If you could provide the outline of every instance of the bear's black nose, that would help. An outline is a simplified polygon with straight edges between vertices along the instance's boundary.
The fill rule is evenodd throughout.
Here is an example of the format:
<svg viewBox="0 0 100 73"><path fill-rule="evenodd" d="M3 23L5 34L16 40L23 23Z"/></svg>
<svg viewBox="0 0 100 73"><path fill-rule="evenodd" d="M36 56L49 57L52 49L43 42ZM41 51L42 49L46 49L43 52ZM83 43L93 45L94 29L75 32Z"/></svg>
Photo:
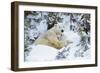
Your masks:
<svg viewBox="0 0 100 73"><path fill-rule="evenodd" d="M61 32L64 32L64 30L61 30Z"/></svg>

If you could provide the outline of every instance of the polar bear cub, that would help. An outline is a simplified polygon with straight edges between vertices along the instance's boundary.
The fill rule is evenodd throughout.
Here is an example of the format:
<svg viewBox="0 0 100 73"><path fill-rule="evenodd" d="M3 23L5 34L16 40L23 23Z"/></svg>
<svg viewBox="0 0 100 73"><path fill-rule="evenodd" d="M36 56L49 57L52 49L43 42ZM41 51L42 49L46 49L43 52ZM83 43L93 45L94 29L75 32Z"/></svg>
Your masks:
<svg viewBox="0 0 100 73"><path fill-rule="evenodd" d="M35 40L34 44L36 45L40 45L38 44L43 45L44 45L56 48L56 49L60 49L69 44L68 43L68 42L64 34L65 30L65 26L63 24L59 23L60 24L55 24L52 28L47 31Z"/></svg>

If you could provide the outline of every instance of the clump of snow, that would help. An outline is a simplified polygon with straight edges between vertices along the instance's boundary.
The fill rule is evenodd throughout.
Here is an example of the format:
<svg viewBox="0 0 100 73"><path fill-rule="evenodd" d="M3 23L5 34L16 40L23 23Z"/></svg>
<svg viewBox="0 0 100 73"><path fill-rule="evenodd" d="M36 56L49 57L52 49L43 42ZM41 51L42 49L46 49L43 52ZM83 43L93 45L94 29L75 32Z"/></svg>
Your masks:
<svg viewBox="0 0 100 73"><path fill-rule="evenodd" d="M76 43L76 44L80 42L81 37L80 36L77 32L70 31L67 31L63 33L65 34L67 39L74 43Z"/></svg>
<svg viewBox="0 0 100 73"><path fill-rule="evenodd" d="M36 30L29 30L29 35L30 39L36 40L35 39L35 37L37 37L41 34Z"/></svg>
<svg viewBox="0 0 100 73"><path fill-rule="evenodd" d="M39 28L39 32L42 34L47 31L47 21L46 20L42 20L37 28L38 30Z"/></svg>
<svg viewBox="0 0 100 73"><path fill-rule="evenodd" d="M38 46L33 46L33 48L30 53L26 58L26 61L50 61L54 60L56 55L57 55L58 50L55 49L55 48L47 46L41 45L36 45Z"/></svg>

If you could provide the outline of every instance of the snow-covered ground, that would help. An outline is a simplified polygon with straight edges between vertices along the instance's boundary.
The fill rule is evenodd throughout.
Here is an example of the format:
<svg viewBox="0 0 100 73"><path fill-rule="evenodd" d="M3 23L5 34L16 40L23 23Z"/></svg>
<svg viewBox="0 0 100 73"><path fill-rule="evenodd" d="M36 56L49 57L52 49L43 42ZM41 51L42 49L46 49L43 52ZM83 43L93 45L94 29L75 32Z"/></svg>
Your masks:
<svg viewBox="0 0 100 73"><path fill-rule="evenodd" d="M33 48L30 53L28 57L27 55L26 61L50 61L54 60L57 54L58 50L54 48L49 46L40 45L34 46L35 45L32 46Z"/></svg>

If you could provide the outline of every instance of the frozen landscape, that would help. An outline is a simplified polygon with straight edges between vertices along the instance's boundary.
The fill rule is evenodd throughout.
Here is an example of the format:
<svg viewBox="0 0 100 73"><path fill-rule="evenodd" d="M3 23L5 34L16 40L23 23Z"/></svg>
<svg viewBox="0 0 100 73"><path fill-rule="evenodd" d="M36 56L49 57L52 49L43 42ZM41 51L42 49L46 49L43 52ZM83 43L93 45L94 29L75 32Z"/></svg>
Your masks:
<svg viewBox="0 0 100 73"><path fill-rule="evenodd" d="M76 13L72 13L56 12L50 12L34 11L25 11L24 14L24 49L25 47L24 52L24 57L25 61L52 61L65 59L67 60L84 59L90 59L91 57L90 51L91 51L90 47L91 43L90 38L90 14ZM35 40L37 39L43 34L49 30L53 27L54 27L55 24L59 24L60 23L64 24L66 29L64 30L64 34L68 40L69 41L73 42L67 46L65 46L59 50L54 48L54 47L47 46L43 45L34 45Z"/></svg>

